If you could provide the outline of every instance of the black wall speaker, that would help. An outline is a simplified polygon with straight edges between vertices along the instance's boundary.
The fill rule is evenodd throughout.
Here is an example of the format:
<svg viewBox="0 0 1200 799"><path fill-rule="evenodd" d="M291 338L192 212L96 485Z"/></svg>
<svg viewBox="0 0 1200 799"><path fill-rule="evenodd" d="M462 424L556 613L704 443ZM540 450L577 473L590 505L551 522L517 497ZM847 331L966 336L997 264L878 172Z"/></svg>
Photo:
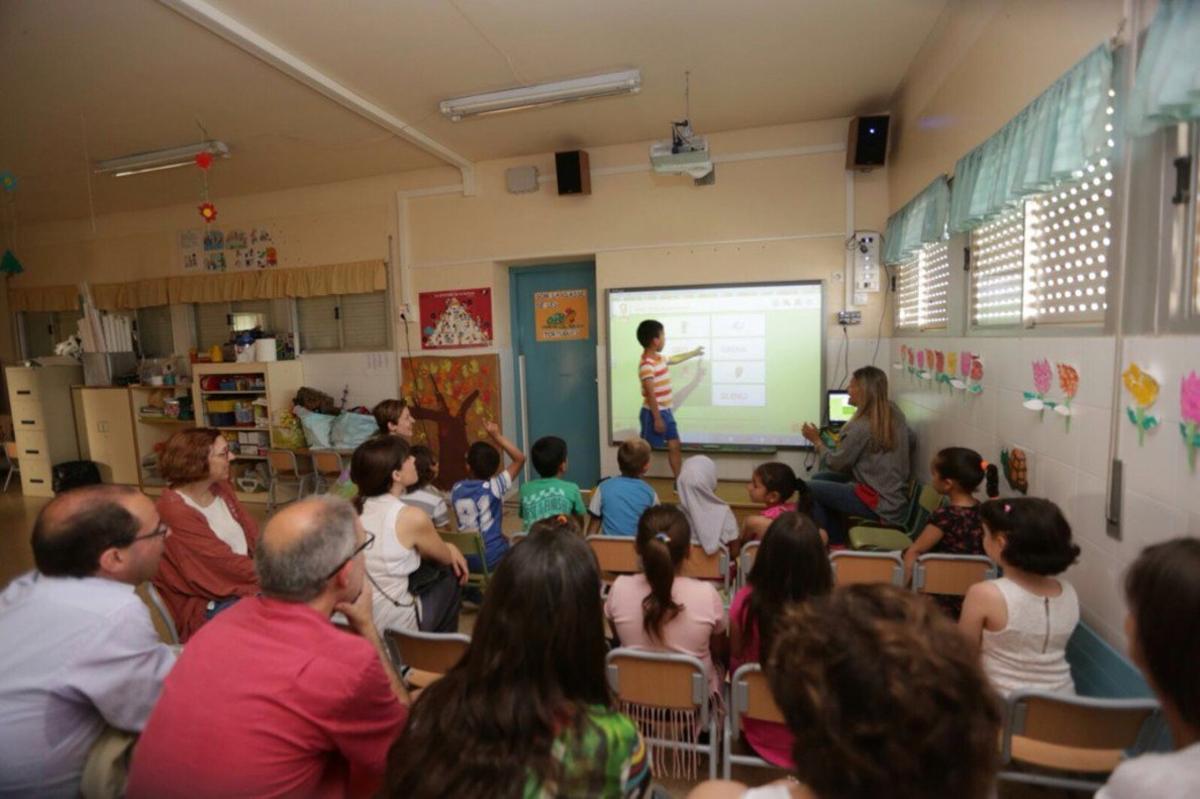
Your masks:
<svg viewBox="0 0 1200 799"><path fill-rule="evenodd" d="M589 161L587 151L576 150L576 151L557 152L555 155L558 195L579 194L590 195L591 191Z"/></svg>
<svg viewBox="0 0 1200 799"><path fill-rule="evenodd" d="M848 139L846 165L846 169L867 170L886 165L890 117L886 115L872 116L856 117L851 120Z"/></svg>

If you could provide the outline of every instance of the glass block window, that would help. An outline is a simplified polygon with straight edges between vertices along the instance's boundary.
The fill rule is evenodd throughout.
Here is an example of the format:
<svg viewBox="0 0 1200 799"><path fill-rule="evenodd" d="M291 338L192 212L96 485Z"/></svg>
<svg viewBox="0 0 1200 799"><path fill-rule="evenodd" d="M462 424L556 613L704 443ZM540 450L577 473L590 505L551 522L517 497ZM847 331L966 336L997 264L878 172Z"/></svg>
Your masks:
<svg viewBox="0 0 1200 799"><path fill-rule="evenodd" d="M948 320L949 249L948 243L938 242L925 245L919 252L917 257L898 266L896 328L932 330L946 328Z"/></svg>
<svg viewBox="0 0 1200 799"><path fill-rule="evenodd" d="M981 326L1020 325L1022 318L1024 292L1025 216L1023 204L996 220L972 230L970 238L971 259L972 325Z"/></svg>
<svg viewBox="0 0 1200 799"><path fill-rule="evenodd" d="M919 313L920 309L919 300L919 259L915 258L897 266L897 304L895 324L896 328L919 329Z"/></svg>

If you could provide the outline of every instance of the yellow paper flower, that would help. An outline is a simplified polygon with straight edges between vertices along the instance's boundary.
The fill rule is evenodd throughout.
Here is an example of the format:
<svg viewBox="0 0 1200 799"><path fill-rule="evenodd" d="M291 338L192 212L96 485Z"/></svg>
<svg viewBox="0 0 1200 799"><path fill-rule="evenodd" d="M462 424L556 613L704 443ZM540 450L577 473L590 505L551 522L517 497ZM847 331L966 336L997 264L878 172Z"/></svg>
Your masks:
<svg viewBox="0 0 1200 799"><path fill-rule="evenodd" d="M1135 364L1131 364L1122 374L1123 384L1133 397L1136 403L1144 408L1150 406L1156 401L1159 390L1159 384L1153 377L1143 371Z"/></svg>
<svg viewBox="0 0 1200 799"><path fill-rule="evenodd" d="M957 361L958 353L953 351L946 354L946 373L952 375L957 375Z"/></svg>

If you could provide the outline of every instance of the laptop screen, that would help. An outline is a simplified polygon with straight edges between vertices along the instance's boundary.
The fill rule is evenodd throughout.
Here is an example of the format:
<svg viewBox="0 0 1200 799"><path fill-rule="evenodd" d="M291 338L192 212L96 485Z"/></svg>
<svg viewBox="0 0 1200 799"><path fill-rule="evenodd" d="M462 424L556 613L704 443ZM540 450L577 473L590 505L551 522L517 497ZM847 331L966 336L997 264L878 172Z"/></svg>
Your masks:
<svg viewBox="0 0 1200 799"><path fill-rule="evenodd" d="M827 424L832 427L839 427L850 420L854 415L856 408L850 404L848 391L840 390L827 390L826 411Z"/></svg>

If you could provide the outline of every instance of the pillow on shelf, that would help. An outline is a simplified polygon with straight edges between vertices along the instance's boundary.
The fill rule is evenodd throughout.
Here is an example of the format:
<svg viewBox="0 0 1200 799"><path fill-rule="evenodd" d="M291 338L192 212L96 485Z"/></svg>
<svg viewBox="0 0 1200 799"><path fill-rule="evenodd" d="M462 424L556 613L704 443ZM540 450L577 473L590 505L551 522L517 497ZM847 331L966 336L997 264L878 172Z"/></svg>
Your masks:
<svg viewBox="0 0 1200 799"><path fill-rule="evenodd" d="M351 412L343 412L333 420L331 440L334 447L340 449L353 449L372 437L378 432L378 425L374 417L370 415Z"/></svg>
<svg viewBox="0 0 1200 799"><path fill-rule="evenodd" d="M306 441L310 449L328 449L333 447L331 435L335 416L312 412L299 416Z"/></svg>

